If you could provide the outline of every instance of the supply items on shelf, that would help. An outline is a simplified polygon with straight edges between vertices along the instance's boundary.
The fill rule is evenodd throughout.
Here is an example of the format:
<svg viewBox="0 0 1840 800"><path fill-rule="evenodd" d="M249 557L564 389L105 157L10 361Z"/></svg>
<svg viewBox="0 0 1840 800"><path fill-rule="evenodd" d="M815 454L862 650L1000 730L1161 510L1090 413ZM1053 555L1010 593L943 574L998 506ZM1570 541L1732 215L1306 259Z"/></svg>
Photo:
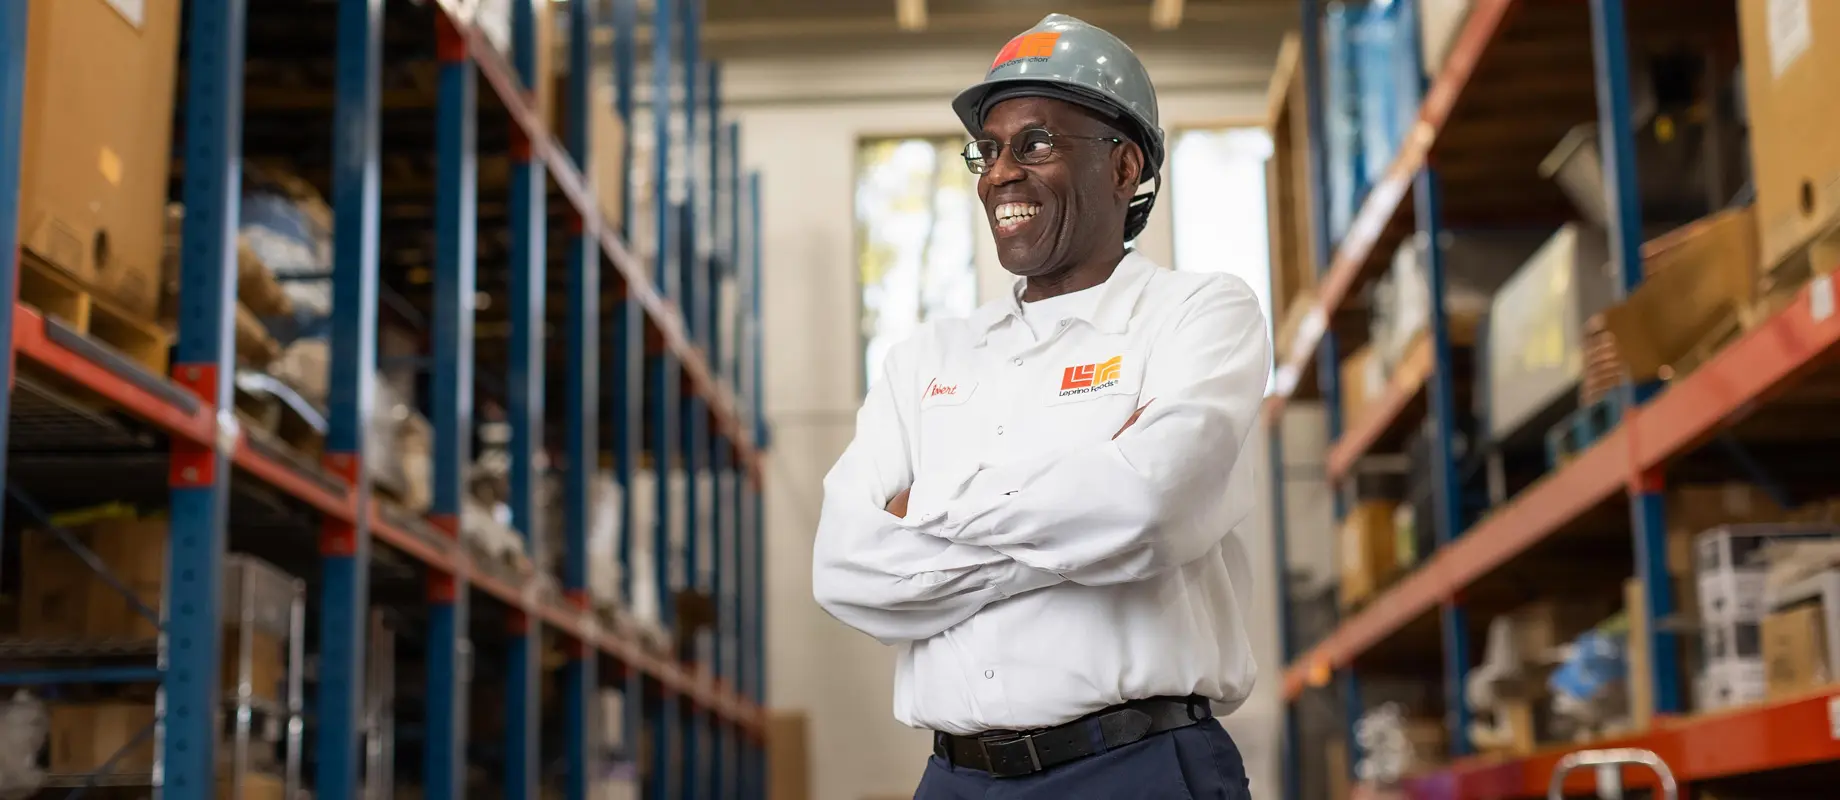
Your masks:
<svg viewBox="0 0 1840 800"><path fill-rule="evenodd" d="M109 0L78 0L74 2L34 3L27 20L20 191L19 241L25 249L73 277L85 290L97 293L134 318L151 321L157 310L164 207L167 198L180 18L180 0L148 0L134 5L138 12L131 18ZM105 79L98 76L129 76L133 79Z"/></svg>
<svg viewBox="0 0 1840 800"><path fill-rule="evenodd" d="M1628 641L1626 617L1619 615L1598 628L1584 632L1566 647L1562 661L1548 678L1547 686L1551 693L1556 737L1578 741L1588 741L1628 727L1630 712Z"/></svg>
<svg viewBox="0 0 1840 800"><path fill-rule="evenodd" d="M1495 441L1516 438L1526 432L1542 437L1549 426L1575 406L1577 384L1583 373L1583 334L1585 322L1612 302L1615 276L1610 275L1607 246L1602 231L1573 222L1560 228L1501 288L1491 304L1486 360L1488 433Z"/></svg>
<svg viewBox="0 0 1840 800"><path fill-rule="evenodd" d="M1832 133L1840 127L1840 84L1831 79L1840 72L1840 5L1817 1L1741 0L1738 5L1744 76L1744 99L1749 112L1751 161L1755 177L1757 234L1762 266L1773 269L1784 265L1811 242L1826 243L1830 256L1811 262L1818 275L1840 267L1840 254L1833 254L1836 226L1840 226L1840 143Z"/></svg>
<svg viewBox="0 0 1840 800"><path fill-rule="evenodd" d="M1453 346L1473 345L1481 318L1489 311L1491 298L1546 240L1539 232L1449 231L1438 237L1445 282L1445 304ZM1407 352L1428 329L1430 303L1425 244L1421 237L1411 237L1395 251L1390 270L1374 283L1371 336L1384 367L1390 372L1406 359Z"/></svg>
<svg viewBox="0 0 1840 800"><path fill-rule="evenodd" d="M1379 180L1391 164L1414 120L1421 79L1410 53L1413 42L1412 32L1402 25L1404 0L1375 0L1361 8L1349 31L1355 66L1355 90L1358 96L1360 137L1365 184L1370 185Z"/></svg>
<svg viewBox="0 0 1840 800"><path fill-rule="evenodd" d="M0 798L19 800L32 796L40 789L46 773L38 762L38 755L46 746L49 730L49 722L45 702L30 691L21 689L14 692L13 696L0 706Z"/></svg>
<svg viewBox="0 0 1840 800"><path fill-rule="evenodd" d="M1769 611L1765 596L1771 550L1800 543L1826 543L1840 536L1840 529L1826 525L1762 524L1754 525L1724 525L1701 532L1695 539L1695 565L1704 667L1698 679L1698 706L1704 711L1757 701L1766 698L1768 677L1763 655L1761 624Z"/></svg>
<svg viewBox="0 0 1840 800"><path fill-rule="evenodd" d="M1356 58L1350 35L1359 23L1361 8L1332 2L1326 9L1323 23L1322 66L1324 149L1327 219L1330 242L1339 242L1346 232L1367 189L1368 170L1361 144L1360 105L1355 74Z"/></svg>
<svg viewBox="0 0 1840 800"><path fill-rule="evenodd" d="M1355 766L1355 774L1360 781L1382 787L1390 786L1411 773L1434 765L1444 757L1447 747L1445 730L1441 720L1409 717L1398 703L1385 703L1363 715L1352 727L1361 757Z"/></svg>
<svg viewBox="0 0 1840 800"><path fill-rule="evenodd" d="M1340 529L1342 565L1340 602L1345 609L1359 607L1386 585L1397 569L1397 543L1393 525L1396 503L1376 500L1357 503L1344 520Z"/></svg>
<svg viewBox="0 0 1840 800"><path fill-rule="evenodd" d="M1621 373L1636 381L1669 380L1688 374L1749 325L1758 281L1755 223L1750 207L1717 213L1653 240L1643 249L1647 280L1624 300L1605 309L1602 320Z"/></svg>
<svg viewBox="0 0 1840 800"><path fill-rule="evenodd" d="M1417 14L1419 21L1419 42L1422 62L1427 75L1434 77L1442 70L1446 58L1454 41L1466 22L1474 0L1418 0Z"/></svg>
<svg viewBox="0 0 1840 800"><path fill-rule="evenodd" d="M1266 176L1272 292L1271 307L1275 313L1276 353L1288 353L1305 311L1314 304L1317 262L1315 227L1312 204L1314 193L1309 162L1311 145L1304 71L1300 62L1301 43L1294 33L1283 41L1278 62L1268 94L1268 127L1273 147Z"/></svg>
<svg viewBox="0 0 1840 800"><path fill-rule="evenodd" d="M98 772L106 764L113 775L128 776L152 774L156 761L155 735L156 706L154 701L112 700L96 702L56 702L49 705L48 773L57 776L81 776Z"/></svg>

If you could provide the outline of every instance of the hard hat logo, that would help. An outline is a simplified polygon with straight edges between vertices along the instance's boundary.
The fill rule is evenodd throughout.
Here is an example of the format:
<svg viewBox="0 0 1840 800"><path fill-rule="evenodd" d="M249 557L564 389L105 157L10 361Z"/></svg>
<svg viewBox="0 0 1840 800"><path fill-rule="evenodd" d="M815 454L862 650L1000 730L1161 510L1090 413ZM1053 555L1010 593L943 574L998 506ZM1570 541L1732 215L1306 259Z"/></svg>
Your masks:
<svg viewBox="0 0 1840 800"><path fill-rule="evenodd" d="M1043 32L1039 33L1026 33L1011 39L999 53L989 69L994 71L1015 61L1027 59L1032 60L1044 60L1052 56L1056 44L1060 38L1060 32Z"/></svg>

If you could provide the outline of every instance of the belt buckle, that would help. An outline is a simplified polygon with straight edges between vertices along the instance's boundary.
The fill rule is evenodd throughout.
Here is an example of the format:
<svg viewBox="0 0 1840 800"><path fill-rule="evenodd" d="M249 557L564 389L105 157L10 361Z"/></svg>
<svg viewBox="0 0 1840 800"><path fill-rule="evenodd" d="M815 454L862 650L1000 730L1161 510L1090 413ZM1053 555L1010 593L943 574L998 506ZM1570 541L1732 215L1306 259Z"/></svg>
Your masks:
<svg viewBox="0 0 1840 800"><path fill-rule="evenodd" d="M1016 734L997 737L982 736L977 739L980 750L992 775L1002 777L1030 774L1042 771L1043 767L1032 734ZM999 774L997 762L991 751L991 744L1001 747L1018 743L1024 744L1029 759L1030 771L1005 775Z"/></svg>

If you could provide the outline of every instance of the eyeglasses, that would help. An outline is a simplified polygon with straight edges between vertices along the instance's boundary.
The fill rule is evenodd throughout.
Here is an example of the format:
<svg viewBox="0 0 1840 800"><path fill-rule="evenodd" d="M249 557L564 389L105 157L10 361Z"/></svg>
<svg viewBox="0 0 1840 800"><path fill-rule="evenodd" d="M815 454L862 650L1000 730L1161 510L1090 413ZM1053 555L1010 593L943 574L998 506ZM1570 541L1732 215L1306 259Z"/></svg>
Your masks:
<svg viewBox="0 0 1840 800"><path fill-rule="evenodd" d="M1043 163L1055 152L1057 141L1064 140L1098 141L1113 144L1122 144L1124 140L1114 137L1101 137L1051 133L1044 129L1035 128L1021 131L1012 136L1008 143L1008 148L1018 164L1031 165ZM992 139L979 139L968 143L962 154L968 168L972 173L981 175L987 172L1000 158L1002 143Z"/></svg>

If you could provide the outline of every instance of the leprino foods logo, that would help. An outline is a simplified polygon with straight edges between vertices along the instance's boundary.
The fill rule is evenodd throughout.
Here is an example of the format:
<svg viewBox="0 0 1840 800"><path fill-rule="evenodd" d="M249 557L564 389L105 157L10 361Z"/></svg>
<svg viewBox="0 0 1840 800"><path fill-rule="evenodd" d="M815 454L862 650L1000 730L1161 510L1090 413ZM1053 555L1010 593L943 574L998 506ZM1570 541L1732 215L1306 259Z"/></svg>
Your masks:
<svg viewBox="0 0 1840 800"><path fill-rule="evenodd" d="M993 61L990 69L994 70L1013 61L1025 59L1032 61L1044 61L1051 56L1060 36L1059 32L1044 32L1020 35L1010 40Z"/></svg>
<svg viewBox="0 0 1840 800"><path fill-rule="evenodd" d="M1115 356L1102 362L1068 367L1064 369L1059 396L1064 397L1094 392L1112 387L1120 382L1122 369L1122 356Z"/></svg>
<svg viewBox="0 0 1840 800"><path fill-rule="evenodd" d="M923 395L923 399L929 399L944 396L957 396L957 384L941 384L936 377L930 382Z"/></svg>

